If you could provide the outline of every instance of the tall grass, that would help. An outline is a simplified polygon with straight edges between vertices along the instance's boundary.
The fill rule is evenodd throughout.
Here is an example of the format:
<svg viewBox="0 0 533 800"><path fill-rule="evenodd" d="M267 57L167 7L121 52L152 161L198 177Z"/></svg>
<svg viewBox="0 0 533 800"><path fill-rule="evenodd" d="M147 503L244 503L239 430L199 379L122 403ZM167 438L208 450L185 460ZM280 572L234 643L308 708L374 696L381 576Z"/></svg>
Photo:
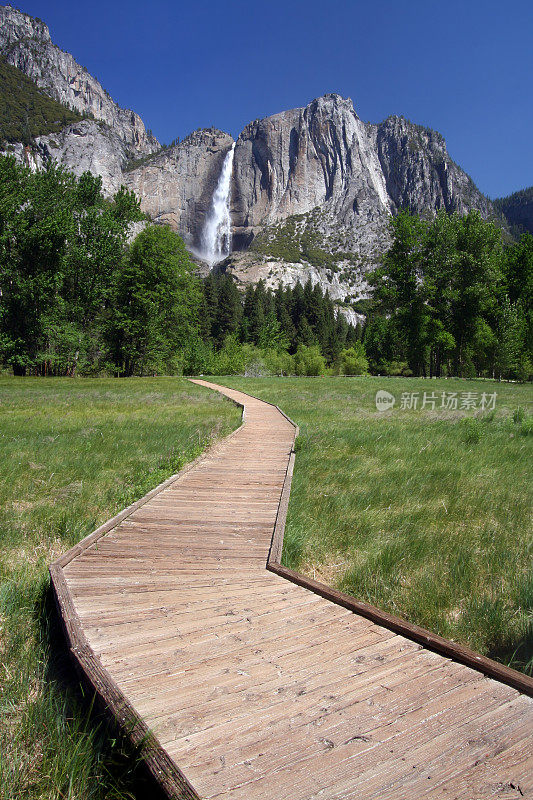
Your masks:
<svg viewBox="0 0 533 800"><path fill-rule="evenodd" d="M425 380L394 378L232 379L218 380L278 404L301 426L283 553L284 563L367 601L527 672L533 672L533 543L531 519L533 444L532 387L483 381ZM498 393L494 412L398 409L401 392L459 392ZM376 411L375 392L383 388L397 396L395 409L385 412Z"/></svg>
<svg viewBox="0 0 533 800"><path fill-rule="evenodd" d="M162 481L205 448L212 438L225 435L239 424L239 411L233 404L182 379L0 379L0 800L103 800L155 795L152 785L143 783L142 770L124 742L117 738L73 681L56 627L48 589L47 566L56 557L106 519Z"/></svg>

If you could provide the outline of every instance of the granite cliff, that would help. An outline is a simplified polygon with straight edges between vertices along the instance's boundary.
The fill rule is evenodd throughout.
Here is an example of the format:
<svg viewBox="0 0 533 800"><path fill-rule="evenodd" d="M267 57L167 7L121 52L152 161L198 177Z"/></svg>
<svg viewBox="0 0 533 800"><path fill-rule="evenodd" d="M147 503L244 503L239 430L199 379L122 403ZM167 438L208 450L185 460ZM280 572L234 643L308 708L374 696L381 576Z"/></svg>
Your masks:
<svg viewBox="0 0 533 800"><path fill-rule="evenodd" d="M429 217L441 209L463 213L476 208L486 218L499 216L494 207L450 157L441 134L394 115L377 125L361 121L349 99L330 93L301 108L286 111L246 125L235 144L229 199L233 252L218 268L230 271L241 284L262 279L270 285L308 279L319 283L345 308L368 292L364 274L377 262L388 242L388 219L402 207ZM157 222L167 223L180 233L193 253L199 249L200 237L225 156L232 147L233 137L216 129L198 130L173 147L161 148L135 112L120 108L87 70L53 44L46 24L8 6L0 7L0 55L34 81L47 95L86 116L57 133L35 137L30 149L14 142L8 149L38 168L52 158L80 175L85 169L102 176L105 192L114 193L122 183L137 192L143 210Z"/></svg>
<svg viewBox="0 0 533 800"><path fill-rule="evenodd" d="M53 43L46 23L8 6L0 6L0 53L8 63L20 70L51 98L89 118L78 125L65 129L59 136L45 137L36 143L36 163L41 158L52 157L79 174L85 167L103 173L105 190L112 191L121 184L121 171L127 160L152 153L159 149L159 143L146 129L142 120L135 112L119 107L95 78L68 53L63 51Z"/></svg>
<svg viewBox="0 0 533 800"><path fill-rule="evenodd" d="M136 167L125 172L123 176L123 183L141 198L141 208L155 221L168 224L180 233L189 249L198 250L200 246L200 236L225 156L233 142L232 136L215 129L195 131L178 144L159 152Z"/></svg>
<svg viewBox="0 0 533 800"><path fill-rule="evenodd" d="M271 286L281 280L293 284L298 278L318 280L334 299L351 302L368 293L364 275L379 259L388 242L388 219L402 207L428 217L440 210L462 213L475 208L485 217L496 217L492 203L481 194L467 174L456 165L447 153L445 141L439 133L394 116L377 125L361 122L350 100L330 93L303 108L292 110L249 124L236 141L232 211L235 251L223 266L244 283L261 279Z"/></svg>
<svg viewBox="0 0 533 800"><path fill-rule="evenodd" d="M357 116L350 101L332 93L313 101L306 107L284 112L249 124L238 138L235 151L233 213L236 246L247 246L264 227L296 215L305 214L320 206L329 219L335 219L338 226L351 227L355 215L369 224L377 222L390 211L390 201L376 151L366 133L365 126Z"/></svg>

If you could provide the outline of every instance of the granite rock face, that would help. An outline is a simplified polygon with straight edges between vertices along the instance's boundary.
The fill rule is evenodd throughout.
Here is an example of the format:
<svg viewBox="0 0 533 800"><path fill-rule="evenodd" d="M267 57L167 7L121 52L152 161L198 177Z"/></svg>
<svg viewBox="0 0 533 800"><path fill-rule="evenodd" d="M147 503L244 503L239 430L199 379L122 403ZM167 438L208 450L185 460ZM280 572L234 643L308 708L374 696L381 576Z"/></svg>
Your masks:
<svg viewBox="0 0 533 800"><path fill-rule="evenodd" d="M497 217L493 204L481 194L467 174L458 167L448 155L443 137L435 131L416 125L401 117L391 117L377 125L361 122L350 100L331 94L315 100L304 108L287 111L252 123L246 127L237 140L235 151L232 206L234 250L250 250L247 259L240 259L236 253L226 267L239 281L246 283L254 273L268 281L293 282L295 264L300 264L301 272L336 298L350 302L369 295L364 274L374 267L389 244L388 221L402 207L429 218L440 210L462 213L475 209L488 218Z"/></svg>
<svg viewBox="0 0 533 800"><path fill-rule="evenodd" d="M200 237L206 214L209 209L225 156L233 144L232 136L215 129L205 129L194 132L176 146L163 150L135 169L123 173L123 183L140 197L142 210L156 221L167 223L180 233L188 247L197 251L200 246Z"/></svg>
<svg viewBox="0 0 533 800"><path fill-rule="evenodd" d="M332 94L313 101L307 107L288 111L252 123L245 128L236 142L234 166L234 192L232 210L235 246L247 246L264 227L293 215L306 214L319 206L339 226L352 226L356 215L364 224L380 221L390 213L390 202L377 154L366 132L365 126L354 111L351 101Z"/></svg>
<svg viewBox="0 0 533 800"><path fill-rule="evenodd" d="M0 6L0 52L9 63L22 71L53 99L84 114L91 114L95 119L103 122L122 140L129 155L136 157L154 152L160 148L156 138L146 131L143 121L135 112L118 106L95 78L68 53L63 51L52 42L48 28L42 21L25 14L9 6Z"/></svg>
<svg viewBox="0 0 533 800"><path fill-rule="evenodd" d="M249 124L237 139L234 168L234 192L232 210L236 247L246 247L263 228L290 216L307 214L318 207L323 213L325 235L329 224L332 229L344 228L349 234L344 246L353 244L359 252L377 235L387 217L403 207L419 214L432 215L440 209L462 213L477 208L485 217L495 214L491 202L479 192L470 178L449 157L443 137L437 132L417 126L401 117L391 117L377 125L361 122L350 100L331 93L314 101L306 107L285 112ZM357 232L363 227L366 234L361 238Z"/></svg>
<svg viewBox="0 0 533 800"><path fill-rule="evenodd" d="M396 211L404 207L414 213L429 216L442 209L450 213L465 213L471 210L478 210L484 217L494 216L494 209L490 200L481 194L469 176L455 164L448 154L445 141L440 133L414 124L402 117L391 116L379 125L367 124L367 131L379 158L392 208Z"/></svg>
<svg viewBox="0 0 533 800"><path fill-rule="evenodd" d="M111 196L118 191L123 183L122 167L126 159L126 148L119 136L102 124L86 119L70 125L58 133L37 137L30 148L19 143L8 145L6 150L0 151L0 155L7 154L13 155L20 162L34 170L44 168L49 161L53 161L69 170L79 177L86 171L101 177L103 191L106 196Z"/></svg>
<svg viewBox="0 0 533 800"><path fill-rule="evenodd" d="M78 177L86 171L101 176L104 195L112 195L119 190L122 183L122 167L126 160L127 149L121 137L112 130L92 120L84 120L69 126L58 134L36 138L37 152L33 154L44 163L49 160L53 160L69 169Z"/></svg>
<svg viewBox="0 0 533 800"><path fill-rule="evenodd" d="M353 310L346 301L348 295L353 300L369 296L370 288L364 277L364 271L347 262L344 265L345 269L339 273L334 273L326 267L313 265L306 262L292 262L259 254L251 250L234 252L215 269L219 271L232 275L238 287L243 290L249 285L254 285L262 280L266 288L274 290L280 285L293 288L299 282L304 285L309 279L314 287L318 283L338 305L340 311L351 325L361 321L364 317Z"/></svg>
<svg viewBox="0 0 533 800"><path fill-rule="evenodd" d="M441 210L463 213L476 208L486 218L504 219L449 156L442 135L393 115L380 124L365 123L358 117L350 100L331 93L300 107L248 124L236 141L230 192L233 252L223 266L242 284L263 279L270 285L310 278L346 308L356 300L369 294L365 274L374 267L389 244L389 220L401 207L428 218ZM86 170L102 176L105 194L115 193L122 183L135 191L145 212L157 222L166 223L181 234L190 250L198 255L202 230L232 137L216 129L198 130L173 147L161 148L134 112L120 108L87 70L53 44L46 24L8 6L0 7L0 53L54 99L92 117L66 127L60 134L38 137L32 148L12 144L8 149L35 169L52 159L79 175Z"/></svg>

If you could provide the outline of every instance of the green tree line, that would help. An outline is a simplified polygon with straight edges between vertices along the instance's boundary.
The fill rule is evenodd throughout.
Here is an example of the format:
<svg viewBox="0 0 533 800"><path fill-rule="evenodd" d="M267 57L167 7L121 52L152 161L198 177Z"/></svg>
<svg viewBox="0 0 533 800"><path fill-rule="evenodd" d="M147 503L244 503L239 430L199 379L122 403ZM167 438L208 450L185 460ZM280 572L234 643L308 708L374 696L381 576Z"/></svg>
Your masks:
<svg viewBox="0 0 533 800"><path fill-rule="evenodd" d="M361 374L367 371L368 366L361 341L362 331L361 326L351 326L339 312L330 297L317 285L313 286L310 280L304 285L298 282L294 287L278 286L275 291L266 288L263 281L248 286L242 295L230 275L210 273L204 281L200 313L201 352L194 371L216 374L241 373L249 374L308 375L319 375L327 372Z"/></svg>
<svg viewBox="0 0 533 800"><path fill-rule="evenodd" d="M148 224L134 195L123 188L109 201L102 196L101 179L85 172L79 179L54 164L34 173L10 157L0 158L0 359L3 366L11 368L16 375L43 375L110 374L123 375L241 372L247 369L278 373L319 374L331 363L342 369L341 355L345 349L354 363L353 345L360 346L361 331L349 326L319 287L297 285L294 289L267 291L262 283L239 294L232 277L211 274L203 281L194 275L194 267L180 237L168 227ZM142 229L132 240L132 223L143 222ZM364 358L358 368L366 369Z"/></svg>
<svg viewBox="0 0 533 800"><path fill-rule="evenodd" d="M533 236L525 233L518 242L505 243L500 229L474 211L464 216L439 212L432 221L422 220L403 211L391 220L392 245L371 277L374 288L373 298L367 307L368 315L363 338L372 371L381 373L431 376L454 375L465 377L481 376L527 380L532 374L533 322Z"/></svg>
<svg viewBox="0 0 533 800"><path fill-rule="evenodd" d="M181 238L167 227L148 223L135 196L122 187L111 200L103 197L100 179L87 173L78 178L51 163L44 171L32 172L9 157L0 158L0 363L18 375L116 374L121 376L164 374L363 374L367 372L412 375L484 375L525 380L531 374L533 253L533 237L526 235L517 243L505 246L500 230L474 213L463 217L438 214L434 221L424 221L403 212L391 221L392 245L373 275L374 299L365 302L366 326L350 326L326 292L309 282L270 290L261 282L240 292L231 275L210 273L204 280L199 279ZM141 230L134 237L135 222Z"/></svg>

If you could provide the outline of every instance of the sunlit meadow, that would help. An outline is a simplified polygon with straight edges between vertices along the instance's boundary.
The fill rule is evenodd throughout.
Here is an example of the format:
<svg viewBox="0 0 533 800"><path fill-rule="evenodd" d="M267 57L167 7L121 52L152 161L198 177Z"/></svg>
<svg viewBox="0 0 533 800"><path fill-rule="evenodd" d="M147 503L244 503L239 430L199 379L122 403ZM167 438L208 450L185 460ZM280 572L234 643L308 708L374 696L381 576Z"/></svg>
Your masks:
<svg viewBox="0 0 533 800"><path fill-rule="evenodd" d="M531 672L533 595L531 506L533 479L533 386L486 381L321 377L304 379L223 379L228 383L277 404L299 424L300 430L282 562L375 605L519 668ZM397 401L391 410L379 412L374 399L380 388L392 393ZM402 394L418 393L417 409L402 409ZM462 394L473 393L476 409L461 409ZM442 392L447 405L450 393L457 393L457 408L442 409ZM422 410L424 392L437 397L434 410L431 402ZM496 393L494 410L488 397ZM485 392L485 411L479 409Z"/></svg>
<svg viewBox="0 0 533 800"><path fill-rule="evenodd" d="M109 517L178 470L188 460L196 456L215 437L224 436L240 423L240 409L222 398L179 378L131 379L0 379L0 795L0 799L93 800L139 796L138 760L132 758L122 742L112 739L103 721L90 710L90 704L81 702L74 686L64 681L66 665L61 662L48 588L47 567L51 561Z"/></svg>

